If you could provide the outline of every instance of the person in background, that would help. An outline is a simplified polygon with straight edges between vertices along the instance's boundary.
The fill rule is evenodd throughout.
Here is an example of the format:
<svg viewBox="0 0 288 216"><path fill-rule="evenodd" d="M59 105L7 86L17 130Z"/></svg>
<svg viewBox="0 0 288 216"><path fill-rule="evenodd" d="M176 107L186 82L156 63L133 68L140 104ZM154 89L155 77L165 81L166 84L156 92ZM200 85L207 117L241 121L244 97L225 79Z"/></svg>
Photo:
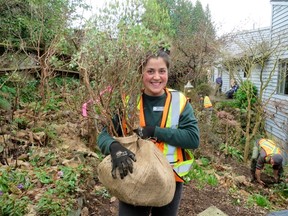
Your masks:
<svg viewBox="0 0 288 216"><path fill-rule="evenodd" d="M198 123L194 115L194 110L184 94L178 91L166 87L167 83L170 63L169 55L164 51L160 51L156 54L149 54L143 62L140 67L144 89L141 93L140 102L140 127L135 132L143 139L149 138L154 139L157 145L170 163L174 171L175 176L176 188L173 200L168 204L162 207L140 206L136 206L119 201L119 216L176 216L179 208L184 181L183 178L192 166L192 162L187 164L186 156L183 149L196 149L199 145L199 134ZM97 142L99 147L104 154L110 154L112 159L112 175L117 168L123 178L128 175L133 175L133 164L136 159L134 154L119 143L104 129L99 135Z"/></svg>
<svg viewBox="0 0 288 216"><path fill-rule="evenodd" d="M217 79L216 77L216 88L215 95L216 97L219 92L219 97L222 93L222 85L223 81L222 83L222 78L220 75Z"/></svg>
<svg viewBox="0 0 288 216"><path fill-rule="evenodd" d="M227 99L231 99L235 96L234 95L237 91L239 87L236 81L232 79L231 82L231 86L230 90L226 92L226 95Z"/></svg>
<svg viewBox="0 0 288 216"><path fill-rule="evenodd" d="M203 102L204 109L211 109L212 107L212 103L209 97L209 96L206 95L204 98L204 104Z"/></svg>
<svg viewBox="0 0 288 216"><path fill-rule="evenodd" d="M264 167L264 164L270 164L272 165L274 178L276 183L278 183L283 173L283 165L282 167L283 158L281 154L281 149L277 147L274 141L267 139L263 138L256 141L253 148L253 152L251 160L251 173L252 177L251 180L252 182L256 180L257 180L257 182L263 186L266 184L261 180L260 175L261 177L261 171Z"/></svg>
<svg viewBox="0 0 288 216"><path fill-rule="evenodd" d="M203 105L204 118L206 123L210 124L212 115L213 107L212 103L210 99L207 95L203 97L203 94L200 94L200 102L202 107Z"/></svg>

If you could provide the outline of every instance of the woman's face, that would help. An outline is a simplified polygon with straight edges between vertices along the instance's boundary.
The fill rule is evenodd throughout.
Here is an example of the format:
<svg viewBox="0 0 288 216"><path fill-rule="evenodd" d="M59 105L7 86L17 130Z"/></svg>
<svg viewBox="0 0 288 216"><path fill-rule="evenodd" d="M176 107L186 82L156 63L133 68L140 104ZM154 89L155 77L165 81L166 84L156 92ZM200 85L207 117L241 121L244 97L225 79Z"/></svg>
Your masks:
<svg viewBox="0 0 288 216"><path fill-rule="evenodd" d="M144 93L150 96L160 96L165 93L164 89L166 86L168 79L168 69L166 64L163 58L159 57L157 58L150 58L147 63L143 70L143 75Z"/></svg>

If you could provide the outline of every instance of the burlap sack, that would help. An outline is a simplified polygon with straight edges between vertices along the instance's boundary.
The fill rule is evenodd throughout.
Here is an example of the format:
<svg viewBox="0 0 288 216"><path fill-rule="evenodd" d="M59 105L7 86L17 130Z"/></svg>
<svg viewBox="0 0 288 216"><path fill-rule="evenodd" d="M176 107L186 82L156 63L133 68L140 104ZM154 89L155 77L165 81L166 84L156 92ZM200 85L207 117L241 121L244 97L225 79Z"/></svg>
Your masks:
<svg viewBox="0 0 288 216"><path fill-rule="evenodd" d="M133 164L133 173L127 175L124 179L120 179L119 173L117 171L117 179L113 179L111 174L112 164L110 155L104 158L104 160L98 165L98 176L101 183L106 187L110 194L116 197L123 202L139 206L153 206L158 207L163 206L171 202L174 196L175 188L175 180L173 171L167 160L153 142L146 140L139 139L135 134L129 137L116 138L121 144L135 153L137 161Z"/></svg>

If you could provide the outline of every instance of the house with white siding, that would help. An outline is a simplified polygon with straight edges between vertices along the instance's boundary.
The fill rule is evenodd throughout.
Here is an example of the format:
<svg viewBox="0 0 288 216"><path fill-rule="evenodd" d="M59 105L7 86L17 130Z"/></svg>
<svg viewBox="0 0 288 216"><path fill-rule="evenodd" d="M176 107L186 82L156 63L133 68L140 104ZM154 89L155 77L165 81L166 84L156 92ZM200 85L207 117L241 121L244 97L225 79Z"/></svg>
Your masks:
<svg viewBox="0 0 288 216"><path fill-rule="evenodd" d="M233 70L237 70L237 78L235 71L231 72L226 66L222 64L223 62L223 58L228 58L233 59L241 58L246 50L249 50L249 55L255 54L256 58L258 54L256 52L259 45L263 46L263 49L268 46L270 39L270 26L265 28L258 29L252 30L239 32L236 34L230 35L226 41L227 45L222 48L222 58L219 63L214 69L212 80L216 80L217 77L221 76L223 81L222 91L225 92L229 90L231 86L230 85L230 80L235 79L242 82L246 79L247 74L244 69L240 66L237 68L233 68ZM256 69L258 68L253 68Z"/></svg>
<svg viewBox="0 0 288 216"><path fill-rule="evenodd" d="M272 12L271 23L270 27L239 32L230 36L230 41L227 46L223 48L223 56L227 55L236 61L248 57L253 59L253 65L250 72L244 70L243 65L233 69L233 74L227 65L223 65L223 58L216 64L212 78L214 82L218 76L222 77L223 83L222 90L224 92L230 89L230 80L234 79L241 83L246 79L251 80L258 89L258 93L264 82L265 86L263 93L262 101L265 106L266 120L265 127L267 132L279 143L286 154L286 160L287 162L288 144L288 0L270 0Z"/></svg>

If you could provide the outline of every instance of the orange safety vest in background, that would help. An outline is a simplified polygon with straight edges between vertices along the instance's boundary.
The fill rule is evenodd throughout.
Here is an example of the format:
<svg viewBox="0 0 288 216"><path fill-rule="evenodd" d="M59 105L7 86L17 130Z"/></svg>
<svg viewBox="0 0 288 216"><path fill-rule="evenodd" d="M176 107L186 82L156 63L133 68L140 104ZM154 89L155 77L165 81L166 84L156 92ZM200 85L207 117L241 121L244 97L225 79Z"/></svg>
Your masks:
<svg viewBox="0 0 288 216"><path fill-rule="evenodd" d="M171 165L174 171L175 175L175 180L179 182L183 182L185 181L181 178L188 173L192 166L194 158L190 150L186 149L183 149L179 147L172 146L167 143L161 142L156 142L156 145L165 156ZM163 128L165 127L170 128L178 128L179 121L180 115L186 106L187 100L186 96L182 93L171 89L166 88L165 91L167 95L164 108L160 127ZM140 126L145 128L145 121L142 96L141 95L140 104Z"/></svg>
<svg viewBox="0 0 288 216"><path fill-rule="evenodd" d="M263 148L267 155L267 156L275 154L281 154L281 151L272 140L266 139L260 139L258 142L260 147Z"/></svg>
<svg viewBox="0 0 288 216"><path fill-rule="evenodd" d="M204 99L204 108L208 108L212 107L212 104L209 97L207 96L205 96Z"/></svg>
<svg viewBox="0 0 288 216"><path fill-rule="evenodd" d="M281 154L281 151L272 140L266 139L260 139L258 142L260 147L263 148L266 153L266 159L264 160L269 161L271 157L272 156L275 154Z"/></svg>

